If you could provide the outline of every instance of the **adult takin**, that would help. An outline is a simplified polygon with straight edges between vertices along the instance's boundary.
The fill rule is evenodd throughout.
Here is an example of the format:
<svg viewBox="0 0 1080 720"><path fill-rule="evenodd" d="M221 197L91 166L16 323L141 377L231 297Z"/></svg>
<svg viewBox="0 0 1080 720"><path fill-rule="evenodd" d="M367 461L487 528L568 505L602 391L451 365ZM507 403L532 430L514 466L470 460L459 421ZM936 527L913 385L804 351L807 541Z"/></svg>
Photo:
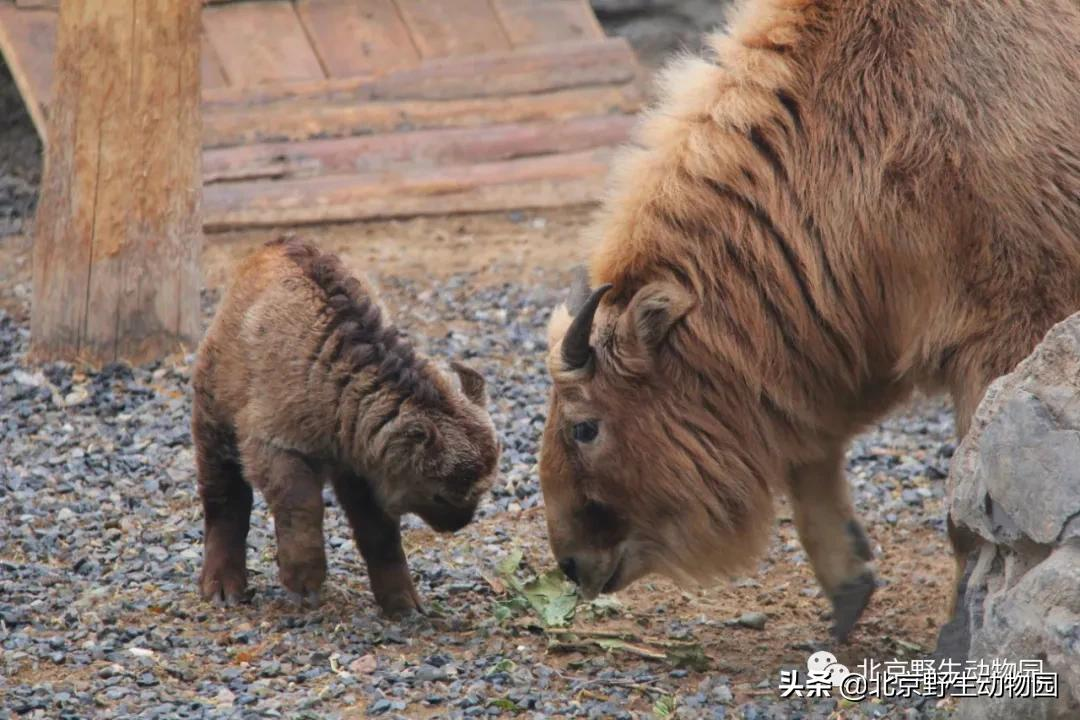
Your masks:
<svg viewBox="0 0 1080 720"><path fill-rule="evenodd" d="M855 516L843 472L845 446L854 434L918 389L951 393L961 436L988 384L1028 354L1052 324L1080 308L1080 5L1074 0L751 0L738 4L725 33L711 38L705 56L682 58L665 71L659 101L613 169L613 187L597 222L588 278L595 291L578 292L551 318L548 363L553 383L539 467L555 559L587 596L618 590L650 572L701 581L751 567L771 534L774 494L787 493L803 546L833 607L833 633L845 640L876 587L870 543ZM971 538L949 528L958 559L958 591Z"/></svg>
<svg viewBox="0 0 1080 720"><path fill-rule="evenodd" d="M204 559L200 582L202 597L232 605L246 597L246 540L255 486L263 493L274 519L281 585L302 599L316 601L327 572L323 531L323 485L329 480L349 521L378 605L390 616L420 609L401 543L399 516L414 512L437 531L455 531L469 523L481 497L494 480L500 449L488 412L484 379L477 371L454 361L456 380L416 353L380 308L372 289L347 273L338 259L298 239L282 239L268 244L243 261L201 345L194 373L193 429L200 496L205 516Z"/></svg>

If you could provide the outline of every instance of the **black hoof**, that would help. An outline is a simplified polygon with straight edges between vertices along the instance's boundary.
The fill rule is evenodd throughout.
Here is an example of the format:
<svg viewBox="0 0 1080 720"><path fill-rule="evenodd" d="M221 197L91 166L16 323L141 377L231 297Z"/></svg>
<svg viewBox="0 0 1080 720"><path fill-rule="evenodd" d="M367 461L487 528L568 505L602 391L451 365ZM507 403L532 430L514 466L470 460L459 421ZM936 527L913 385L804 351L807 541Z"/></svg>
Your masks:
<svg viewBox="0 0 1080 720"><path fill-rule="evenodd" d="M951 660L961 664L967 660L970 648L970 630L967 613L961 612L952 617L946 624L941 627L933 655L933 659L937 661Z"/></svg>
<svg viewBox="0 0 1080 720"><path fill-rule="evenodd" d="M833 623L831 630L833 637L840 643L845 643L851 631L867 605L876 587L876 582L872 572L868 571L858 577L843 584L831 597L833 609Z"/></svg>

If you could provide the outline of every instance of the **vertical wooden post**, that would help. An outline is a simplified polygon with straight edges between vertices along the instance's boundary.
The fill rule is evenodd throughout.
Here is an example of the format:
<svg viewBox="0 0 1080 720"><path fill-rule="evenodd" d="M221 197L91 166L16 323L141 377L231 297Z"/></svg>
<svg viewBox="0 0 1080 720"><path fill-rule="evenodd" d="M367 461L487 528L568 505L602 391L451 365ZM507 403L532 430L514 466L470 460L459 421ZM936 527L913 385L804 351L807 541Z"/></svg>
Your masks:
<svg viewBox="0 0 1080 720"><path fill-rule="evenodd" d="M199 260L202 242L201 216L200 3L196 0L62 0L59 17L54 100L49 110L49 140L34 243L31 353L36 360L77 360L97 364L120 360L142 362L196 343L199 332Z"/></svg>

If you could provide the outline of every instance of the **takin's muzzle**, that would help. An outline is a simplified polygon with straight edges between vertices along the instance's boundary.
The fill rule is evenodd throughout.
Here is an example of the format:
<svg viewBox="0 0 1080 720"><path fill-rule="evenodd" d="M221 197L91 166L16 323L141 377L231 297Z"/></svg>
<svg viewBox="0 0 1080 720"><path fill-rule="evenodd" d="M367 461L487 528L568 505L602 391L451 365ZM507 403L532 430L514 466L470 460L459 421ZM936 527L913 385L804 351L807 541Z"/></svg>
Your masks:
<svg viewBox="0 0 1080 720"><path fill-rule="evenodd" d="M617 591L625 584L622 563L622 553L616 548L611 550L599 551L587 551L565 556L559 559L558 564L563 573L579 586L581 594L585 599L590 600L603 593L609 593Z"/></svg>
<svg viewBox="0 0 1080 720"><path fill-rule="evenodd" d="M435 495L432 500L414 510L433 530L442 533L455 532L462 529L472 521L479 503L479 498L463 503L456 503L449 500L440 495Z"/></svg>

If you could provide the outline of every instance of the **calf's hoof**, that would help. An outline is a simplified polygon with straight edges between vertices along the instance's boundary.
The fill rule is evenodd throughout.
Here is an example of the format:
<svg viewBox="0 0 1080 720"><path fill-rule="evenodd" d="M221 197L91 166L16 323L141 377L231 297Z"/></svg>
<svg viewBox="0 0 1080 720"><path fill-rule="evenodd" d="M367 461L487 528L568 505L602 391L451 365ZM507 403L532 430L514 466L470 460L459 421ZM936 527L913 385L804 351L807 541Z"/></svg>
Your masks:
<svg viewBox="0 0 1080 720"><path fill-rule="evenodd" d="M245 569L226 562L218 562L206 561L201 574L199 584L202 599L220 606L233 607L249 599Z"/></svg>
<svg viewBox="0 0 1080 720"><path fill-rule="evenodd" d="M301 604L307 602L317 605L321 591L327 572L326 560L324 554L306 559L284 559L279 557L279 578L282 586L289 592L291 597L298 598Z"/></svg>
<svg viewBox="0 0 1080 720"><path fill-rule="evenodd" d="M832 636L840 643L844 643L867 605L876 587L875 576L868 570L855 578L844 583L831 595L833 623L831 629Z"/></svg>
<svg viewBox="0 0 1080 720"><path fill-rule="evenodd" d="M399 620L424 615L424 612L415 593L409 594L401 594L388 597L376 598L382 612L387 618Z"/></svg>
<svg viewBox="0 0 1080 720"><path fill-rule="evenodd" d="M320 591L313 591L303 595L286 589L286 595L289 601L298 608L309 607L315 608L321 604L321 595Z"/></svg>
<svg viewBox="0 0 1080 720"><path fill-rule="evenodd" d="M373 569L369 568L369 575L373 592L377 603L385 616L398 619L417 614L423 614L419 597L412 582L407 567L392 567L394 568Z"/></svg>

